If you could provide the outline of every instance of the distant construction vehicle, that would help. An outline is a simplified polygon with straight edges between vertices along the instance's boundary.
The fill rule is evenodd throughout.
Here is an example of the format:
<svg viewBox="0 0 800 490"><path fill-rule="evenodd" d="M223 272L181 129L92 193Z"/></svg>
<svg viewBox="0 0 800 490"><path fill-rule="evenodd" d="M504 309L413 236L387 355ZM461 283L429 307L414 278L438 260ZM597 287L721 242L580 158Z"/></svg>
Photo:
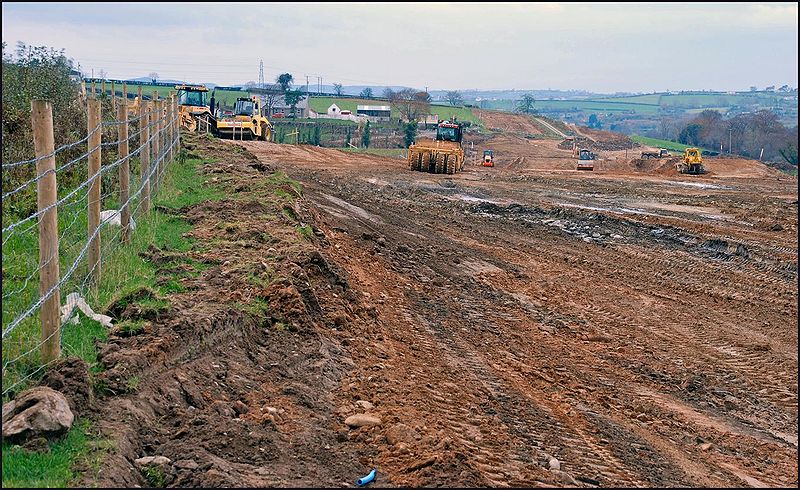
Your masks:
<svg viewBox="0 0 800 490"><path fill-rule="evenodd" d="M686 148L684 152L684 156L682 161L676 163L677 172L684 174L693 174L693 175L705 173L701 151L697 148Z"/></svg>
<svg viewBox="0 0 800 490"><path fill-rule="evenodd" d="M213 129L214 117L210 109L207 96L208 90L204 85L184 85L176 85L179 108L179 117L181 128L193 133L199 129Z"/></svg>
<svg viewBox="0 0 800 490"><path fill-rule="evenodd" d="M435 141L428 138L418 140L415 144L410 144L408 155L408 163L411 170L435 173L453 174L463 169L465 158L465 154L462 147L463 131L463 124L447 121L441 121L437 126Z"/></svg>
<svg viewBox="0 0 800 490"><path fill-rule="evenodd" d="M487 167L494 167L493 154L493 150L485 150L484 152L484 156L482 164L482 166Z"/></svg>
<svg viewBox="0 0 800 490"><path fill-rule="evenodd" d="M582 149L579 151L578 162L577 160L576 170L585 170L594 171L594 161L596 157L594 153L587 149Z"/></svg>
<svg viewBox="0 0 800 490"><path fill-rule="evenodd" d="M665 158L671 156L668 150L664 148L661 148L657 151L644 151L640 154L642 159L657 158Z"/></svg>
<svg viewBox="0 0 800 490"><path fill-rule="evenodd" d="M233 139L243 139L260 139L265 141L270 139L273 126L263 114L259 98L255 96L248 97L241 97L237 98L232 115L228 117L222 117L216 120L215 135L222 137L230 137Z"/></svg>

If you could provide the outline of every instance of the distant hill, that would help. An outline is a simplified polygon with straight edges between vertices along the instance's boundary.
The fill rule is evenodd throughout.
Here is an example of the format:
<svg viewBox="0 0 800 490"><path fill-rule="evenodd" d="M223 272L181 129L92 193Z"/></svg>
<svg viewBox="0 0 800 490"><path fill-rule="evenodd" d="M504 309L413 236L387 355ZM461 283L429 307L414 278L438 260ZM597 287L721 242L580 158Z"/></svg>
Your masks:
<svg viewBox="0 0 800 490"><path fill-rule="evenodd" d="M157 82L162 83L184 84L185 82L180 80L164 79L157 79ZM126 81L143 82L152 82L152 78L148 77L137 77L139 78L126 79Z"/></svg>

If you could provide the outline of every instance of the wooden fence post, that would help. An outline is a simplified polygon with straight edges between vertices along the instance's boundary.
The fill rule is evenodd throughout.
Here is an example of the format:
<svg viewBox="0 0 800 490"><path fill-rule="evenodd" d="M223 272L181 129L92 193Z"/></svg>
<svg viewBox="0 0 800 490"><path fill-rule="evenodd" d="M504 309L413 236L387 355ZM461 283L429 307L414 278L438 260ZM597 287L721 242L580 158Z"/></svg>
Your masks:
<svg viewBox="0 0 800 490"><path fill-rule="evenodd" d="M123 82L122 93L122 99L127 102L127 83L125 82Z"/></svg>
<svg viewBox="0 0 800 490"><path fill-rule="evenodd" d="M116 97L115 86L115 82L113 79L111 82L111 94L112 110L112 114L116 115L117 114L116 109Z"/></svg>
<svg viewBox="0 0 800 490"><path fill-rule="evenodd" d="M171 113L170 122L169 141L170 149L170 162L174 161L175 153L175 148L174 143L176 132L176 124L177 112L176 103L177 93L173 91L170 95L170 115Z"/></svg>
<svg viewBox="0 0 800 490"><path fill-rule="evenodd" d="M142 86L140 85L139 84L137 94L139 107L140 109L140 115L142 114L141 109L142 99L143 101L142 94ZM142 123L140 118L140 124Z"/></svg>
<svg viewBox="0 0 800 490"><path fill-rule="evenodd" d="M128 157L129 153L127 100L123 100L118 107L117 117L120 122L118 135L119 145L119 158L123 160L119 169L120 195L121 239L123 243L128 243L130 239L130 207L127 202L130 195L129 185L130 169L130 163Z"/></svg>
<svg viewBox="0 0 800 490"><path fill-rule="evenodd" d="M140 125L141 129L140 144L141 148L140 152L141 172L141 177L140 177L142 189L141 195L142 203L142 208L141 215L149 213L150 201L150 187L149 183L150 163L150 145L149 141L150 135L150 122L152 119L152 115L146 115L150 108L150 101L145 101L140 99Z"/></svg>
<svg viewBox="0 0 800 490"><path fill-rule="evenodd" d="M91 88L91 98L96 98L96 80L94 79L92 79Z"/></svg>
<svg viewBox="0 0 800 490"><path fill-rule="evenodd" d="M56 179L52 111L51 102L35 99L31 101L33 135L36 158L42 158L36 162L37 174L40 178L37 182L37 203L39 213L46 209L39 219L39 227L40 282L39 289L40 295L43 296L53 289L51 296L43 302L40 312L42 345L40 350L43 364L47 364L60 356L60 288L56 287L59 281L59 246L57 212L57 183Z"/></svg>
<svg viewBox="0 0 800 490"><path fill-rule="evenodd" d="M88 142L89 151L88 160L88 173L89 179L94 178L88 189L88 236L90 240L90 245L88 251L89 265L92 285L96 287L99 283L101 272L100 256L101 246L99 233L94 237L100 223L101 189L101 179L99 175L101 163L101 138L102 132L99 127L101 123L101 104L99 100L91 100L88 104L88 119L87 130L90 135Z"/></svg>
<svg viewBox="0 0 800 490"><path fill-rule="evenodd" d="M158 96L155 90L153 93L153 123L152 131L153 137L151 166L154 167L153 172L151 195L155 196L158 191L158 182L160 167L159 154L161 147L160 142L161 132L160 134L161 112L161 101L158 100Z"/></svg>
<svg viewBox="0 0 800 490"><path fill-rule="evenodd" d="M104 78L101 82L101 94L104 96L106 92L106 81Z"/></svg>

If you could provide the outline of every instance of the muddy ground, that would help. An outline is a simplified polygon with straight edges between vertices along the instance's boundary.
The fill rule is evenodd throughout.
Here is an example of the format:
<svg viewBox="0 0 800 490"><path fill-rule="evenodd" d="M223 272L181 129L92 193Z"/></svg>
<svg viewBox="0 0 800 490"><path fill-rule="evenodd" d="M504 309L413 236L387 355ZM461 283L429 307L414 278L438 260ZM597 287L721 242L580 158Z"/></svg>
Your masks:
<svg viewBox="0 0 800 490"><path fill-rule="evenodd" d="M98 478L101 485L147 484L132 460L159 454L170 458L167 485L344 486L376 467L380 486L797 486L797 181L752 161L708 161L709 175L685 176L616 158L592 173L574 172L574 159L553 140L530 140L507 133L490 139L476 139L476 149L494 148L496 168L468 165L463 173L448 177L408 171L402 160L321 148L256 142L199 143L197 150L219 158L203 172L230 191L228 198L181 211L193 224L198 246L190 255L210 267L184 280L188 290L171 296L172 308L151 320L151 329L140 336L112 338L102 358L111 392L97 400L102 429L115 433L120 445ZM349 428L344 419L363 412L380 418L380 425ZM268 175L277 169L302 182L303 196ZM127 390L121 381L135 374L141 380L136 390ZM153 260L170 253L154 250Z"/></svg>

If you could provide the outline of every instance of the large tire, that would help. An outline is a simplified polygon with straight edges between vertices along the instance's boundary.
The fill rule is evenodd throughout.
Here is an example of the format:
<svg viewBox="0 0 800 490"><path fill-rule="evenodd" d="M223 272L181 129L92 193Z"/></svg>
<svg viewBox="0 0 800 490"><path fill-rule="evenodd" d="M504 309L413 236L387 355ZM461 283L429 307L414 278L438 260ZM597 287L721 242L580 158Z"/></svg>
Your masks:
<svg viewBox="0 0 800 490"><path fill-rule="evenodd" d="M445 154L440 153L436 155L436 162L435 173L440 174L445 172L443 170Z"/></svg>
<svg viewBox="0 0 800 490"><path fill-rule="evenodd" d="M427 172L432 172L432 168L435 164L435 162L432 162L432 158L433 154L430 152L423 153L422 167L422 171Z"/></svg>

